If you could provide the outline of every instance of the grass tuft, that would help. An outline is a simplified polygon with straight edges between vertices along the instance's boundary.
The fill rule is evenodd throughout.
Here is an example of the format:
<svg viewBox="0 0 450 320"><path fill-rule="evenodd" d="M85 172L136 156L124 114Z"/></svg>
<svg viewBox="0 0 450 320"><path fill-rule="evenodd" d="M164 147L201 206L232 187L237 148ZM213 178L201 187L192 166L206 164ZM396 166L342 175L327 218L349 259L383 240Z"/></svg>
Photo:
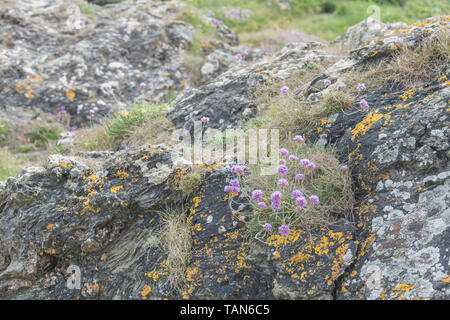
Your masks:
<svg viewBox="0 0 450 320"><path fill-rule="evenodd" d="M167 210L162 213L163 227L160 233L159 238L160 245L168 252L167 262L168 270L168 281L171 288L177 291L181 291L186 281L186 270L191 258L192 250L192 240L190 227L186 220L185 215L175 210Z"/></svg>

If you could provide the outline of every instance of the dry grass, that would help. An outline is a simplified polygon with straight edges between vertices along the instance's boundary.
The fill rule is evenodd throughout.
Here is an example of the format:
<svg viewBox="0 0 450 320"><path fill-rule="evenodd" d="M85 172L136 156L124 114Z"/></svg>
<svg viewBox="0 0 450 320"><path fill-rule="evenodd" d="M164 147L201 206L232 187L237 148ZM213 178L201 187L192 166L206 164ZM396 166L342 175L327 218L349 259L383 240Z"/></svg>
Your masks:
<svg viewBox="0 0 450 320"><path fill-rule="evenodd" d="M440 32L436 37L426 42L421 48L399 48L394 55L392 61L383 61L364 70L359 69L346 73L343 77L348 86L348 92L352 94L356 94L356 83L365 83L368 90L385 86L407 88L418 87L439 77L450 62L450 31L446 29Z"/></svg>
<svg viewBox="0 0 450 320"><path fill-rule="evenodd" d="M175 210L167 210L162 213L163 227L159 236L160 245L168 252L167 260L168 270L168 281L171 288L177 291L181 291L185 282L185 276L187 267L191 258L192 244L191 232L189 224L186 221L185 215Z"/></svg>
<svg viewBox="0 0 450 320"><path fill-rule="evenodd" d="M430 81L439 76L443 69L449 65L450 59L450 30L446 29L440 33L437 37L427 42L420 48L402 48L394 57L393 61L385 72L387 80L395 84L399 84L405 87L415 87Z"/></svg>
<svg viewBox="0 0 450 320"><path fill-rule="evenodd" d="M263 127L267 129L273 129L278 128L280 131L280 137L282 141L286 140L292 136L292 131L299 135L299 130L303 132L307 132L313 129L317 121L324 117L326 114L322 105L317 103L312 103L305 101L300 101L293 96L296 90L297 90L318 76L325 70L329 63L311 64L308 68L301 71L286 80L268 84L262 87L254 93L257 98L259 113L258 117L249 121L247 127ZM290 87L290 91L287 96L280 96L280 89L284 86Z"/></svg>
<svg viewBox="0 0 450 320"><path fill-rule="evenodd" d="M20 171L20 167L21 162L15 155L10 152L9 152L7 148L1 148L0 151L0 181L4 180L11 176L13 176L19 173Z"/></svg>

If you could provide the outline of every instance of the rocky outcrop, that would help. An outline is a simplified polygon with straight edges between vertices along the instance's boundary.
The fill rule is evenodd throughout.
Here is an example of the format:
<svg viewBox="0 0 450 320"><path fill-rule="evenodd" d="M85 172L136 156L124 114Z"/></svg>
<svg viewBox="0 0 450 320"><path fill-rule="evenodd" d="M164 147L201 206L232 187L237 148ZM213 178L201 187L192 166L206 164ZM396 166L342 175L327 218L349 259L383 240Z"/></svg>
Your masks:
<svg viewBox="0 0 450 320"><path fill-rule="evenodd" d="M211 119L211 127L218 129L232 128L244 123L256 115L256 103L254 95L255 90L266 83L285 79L297 72L315 63L323 61L332 61L336 58L324 51L321 44L316 42L308 43L293 43L288 45L273 56L265 58L249 65L242 62L236 61L234 66L211 82L198 88L196 88L181 96L176 100L174 110L170 113L170 117L174 123L191 131L193 121L198 120L204 115Z"/></svg>
<svg viewBox="0 0 450 320"><path fill-rule="evenodd" d="M36 1L20 0L12 6L0 9L0 108L14 113L19 108L32 108L56 113L62 104L70 114L72 125L80 126L84 123L91 121L90 110L94 110L96 120L118 107L134 101L159 101L167 98L170 92L178 92L190 87L190 76L185 69L179 56L187 49L194 38L194 27L175 19L181 4L174 2L153 3L146 1L127 1L108 7L94 7L95 17L89 18L80 11L80 7L75 2L59 0L44 0ZM146 84L145 91L138 86L142 82Z"/></svg>
<svg viewBox="0 0 450 320"><path fill-rule="evenodd" d="M223 188L233 177L227 162L204 165L202 179L188 196L182 192L180 181L190 176L192 168L173 147L164 145L129 148L115 152L82 152L73 157L52 155L44 167L32 167L0 184L0 299L346 299L446 299L450 298L449 235L450 216L449 205L449 70L444 70L436 79L417 88L384 87L361 93L370 106L369 112L360 112L359 100L350 108L320 123L307 140L336 148L343 162L349 165L356 192L356 206L354 211L327 226L307 232L293 226L289 235L267 234L259 239L248 237L244 218L231 210ZM388 59L399 48L419 46L432 39L450 20L433 18L361 45L339 60L316 42L290 44L271 57L260 57L255 63L234 60L230 69L207 83L179 97L169 115L177 126L192 129L192 121L205 116L210 118L209 127L220 129L236 127L256 115L255 89L272 81L283 80L313 63L326 61L335 63L319 77L295 90L297 99L319 100L329 91L346 89L340 77L353 68ZM151 29L151 24L128 26L131 20L118 18L120 40L132 35L141 40L134 48L131 36L125 43L134 61L161 64L160 58L176 61L171 51L180 52L189 42L190 26L164 18L164 32L174 46L151 47L158 37L160 28ZM161 244L162 211L175 208L185 218L192 237L192 250L181 290L174 290L169 284L169 249ZM90 51L81 45L116 24L103 21L72 49L81 55L97 52L99 60L114 52L100 48ZM25 88L37 105L58 95L37 96L34 81L24 81L19 91L2 93L6 99L16 99ZM5 28L38 43L20 24L33 23L14 20L14 10L6 10L0 15L8 23ZM17 69L18 75L38 67L35 62L22 70L17 63L1 66L5 76ZM23 51L24 66L30 57L28 51L16 40L11 48L3 49L2 54ZM141 54L150 48L162 55L148 60ZM127 6L108 6L118 15L127 15ZM46 45L54 51L50 28L42 31L49 41ZM161 19L145 11L138 19ZM239 199L242 213L247 207L246 199ZM326 77L332 81L329 86L321 85ZM84 76L96 74L89 67ZM61 62L67 52L53 60ZM74 89L74 100L81 95ZM77 279L81 280L79 289L75 285ZM49 83L43 78L38 85ZM105 37L115 37L115 31Z"/></svg>
<svg viewBox="0 0 450 320"><path fill-rule="evenodd" d="M370 41L374 41L374 38L379 37L383 37L393 32L396 32L401 29L407 29L409 26L405 23L400 22L394 23L389 23L385 24L376 19L370 17L349 28L345 34L335 39L332 43L333 44L343 47L358 47L364 44L364 43L368 44Z"/></svg>

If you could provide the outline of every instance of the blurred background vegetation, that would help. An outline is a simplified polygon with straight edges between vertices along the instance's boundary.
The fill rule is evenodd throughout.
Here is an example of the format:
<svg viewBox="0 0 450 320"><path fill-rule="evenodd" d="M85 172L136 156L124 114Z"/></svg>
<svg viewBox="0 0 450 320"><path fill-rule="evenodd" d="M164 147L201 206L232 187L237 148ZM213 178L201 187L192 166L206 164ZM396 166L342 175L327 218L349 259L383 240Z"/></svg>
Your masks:
<svg viewBox="0 0 450 320"><path fill-rule="evenodd" d="M345 32L347 28L374 14L367 9L373 4L379 7L380 18L381 22L393 22L402 21L410 24L432 16L450 13L450 1L446 0L286 0L282 1L268 0L180 0L188 4L188 7L201 9L207 13L222 21L245 39L245 35L266 30L282 29L287 30L298 30L303 33L315 35L325 40L331 40ZM122 0L89 0L90 2L101 5L118 2Z"/></svg>

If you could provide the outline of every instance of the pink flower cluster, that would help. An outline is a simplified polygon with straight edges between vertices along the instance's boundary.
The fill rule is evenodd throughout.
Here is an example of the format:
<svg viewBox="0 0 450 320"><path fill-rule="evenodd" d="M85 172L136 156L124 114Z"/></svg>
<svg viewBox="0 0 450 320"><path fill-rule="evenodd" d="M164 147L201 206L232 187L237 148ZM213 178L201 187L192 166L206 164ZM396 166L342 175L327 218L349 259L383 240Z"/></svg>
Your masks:
<svg viewBox="0 0 450 320"><path fill-rule="evenodd" d="M231 179L233 180L230 180L229 185L225 186L224 190L225 192L238 193L240 192L240 185L239 180L235 179Z"/></svg>

